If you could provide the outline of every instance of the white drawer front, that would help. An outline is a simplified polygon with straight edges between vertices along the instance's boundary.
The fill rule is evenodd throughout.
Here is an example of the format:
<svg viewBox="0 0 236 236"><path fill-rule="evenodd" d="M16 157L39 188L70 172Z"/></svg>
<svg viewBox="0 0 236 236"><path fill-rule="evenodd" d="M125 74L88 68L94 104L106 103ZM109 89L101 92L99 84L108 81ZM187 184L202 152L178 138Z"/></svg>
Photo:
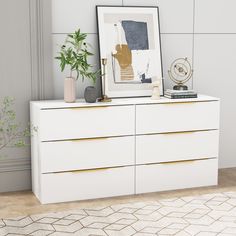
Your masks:
<svg viewBox="0 0 236 236"><path fill-rule="evenodd" d="M136 167L136 193L152 192L179 189L197 187L204 186L217 185L218 159L209 159L207 160L203 160L182 162L178 162L166 164L142 165Z"/></svg>
<svg viewBox="0 0 236 236"><path fill-rule="evenodd" d="M158 133L166 132L189 131L194 130L217 129L219 128L219 103L217 100L212 102L200 102L178 103L161 104L149 105L138 105L136 109L136 130L137 134Z"/></svg>
<svg viewBox="0 0 236 236"><path fill-rule="evenodd" d="M181 160L202 159L209 158L218 157L218 148L219 130L213 130L211 131L200 131L192 132L172 133L149 135L141 135L136 137L136 160L137 164L156 163L163 162L167 162Z"/></svg>
<svg viewBox="0 0 236 236"><path fill-rule="evenodd" d="M129 135L134 135L135 123L134 125L135 117L134 119L135 113L134 106L109 106L105 107L96 107L72 109L63 109L41 110L40 113L41 118L40 123L40 141L56 140L75 139L81 138L102 137L110 136Z"/></svg>
<svg viewBox="0 0 236 236"><path fill-rule="evenodd" d="M49 203L69 201L88 199L97 198L109 197L114 196L134 194L134 166L132 167L126 167L106 169L86 171L72 172L63 173L43 174L41 176L42 187L41 192L41 198L40 196L41 203Z"/></svg>
<svg viewBox="0 0 236 236"><path fill-rule="evenodd" d="M128 136L126 137L103 138L95 139L90 139L70 141L42 142L41 145L41 173L66 171L71 170L89 169L96 168L117 166L134 165L135 155L135 136Z"/></svg>

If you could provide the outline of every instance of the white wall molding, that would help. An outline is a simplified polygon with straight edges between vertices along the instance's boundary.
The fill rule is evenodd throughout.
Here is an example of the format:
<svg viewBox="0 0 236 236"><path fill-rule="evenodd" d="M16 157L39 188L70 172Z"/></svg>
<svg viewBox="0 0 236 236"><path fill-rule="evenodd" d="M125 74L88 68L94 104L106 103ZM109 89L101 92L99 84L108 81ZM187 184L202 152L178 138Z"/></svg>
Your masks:
<svg viewBox="0 0 236 236"><path fill-rule="evenodd" d="M52 64L51 57L52 51L51 28L51 1L45 0L29 0L30 12L30 24L31 46L31 68L32 82L31 91L32 99L35 100L48 99L53 97L53 91L52 68Z"/></svg>
<svg viewBox="0 0 236 236"><path fill-rule="evenodd" d="M6 172L10 172L19 171L30 170L31 168L31 164L29 156L28 158L12 158L0 159L0 173Z"/></svg>
<svg viewBox="0 0 236 236"><path fill-rule="evenodd" d="M40 22L40 20L38 20L39 12L39 5L40 1L36 0L29 0L30 12L29 11L30 17L30 33L31 58L31 97L34 99L38 99L42 97L43 97L42 90L42 78L40 75L39 64L40 60L39 55L38 55L40 51L39 44L40 40L38 38L38 34L39 34L38 30L38 26Z"/></svg>

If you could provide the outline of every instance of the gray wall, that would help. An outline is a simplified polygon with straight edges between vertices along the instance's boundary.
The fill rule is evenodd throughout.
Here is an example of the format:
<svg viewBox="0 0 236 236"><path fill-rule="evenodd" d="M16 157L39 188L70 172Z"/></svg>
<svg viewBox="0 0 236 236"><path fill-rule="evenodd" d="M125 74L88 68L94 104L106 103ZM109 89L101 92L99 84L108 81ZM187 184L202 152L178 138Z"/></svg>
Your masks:
<svg viewBox="0 0 236 236"><path fill-rule="evenodd" d="M165 88L171 88L172 84L168 78L167 71L172 61L179 57L188 57L194 68L194 72L193 79L188 83L189 88L193 88L199 92L221 98L221 123L220 146L220 168L236 166L236 146L233 141L236 140L236 128L235 124L236 112L234 93L236 82L235 78L236 55L236 13L235 15L236 4L236 0L95 0L83 1L83 5L80 0L52 0L52 29L53 55L57 55L58 45L62 43L68 33L72 32L79 27L84 32L88 33L88 40L94 47L95 56L92 61L95 65L99 63L97 55L98 50L97 41L97 34L95 14L95 5L144 5L159 6L160 10L161 32L164 73L165 79ZM67 73L60 73L58 62L53 59L53 70L54 74L53 78L55 91L55 98L63 98L63 79ZM84 89L88 83L84 84L78 81L78 97L82 97Z"/></svg>
<svg viewBox="0 0 236 236"><path fill-rule="evenodd" d="M0 95L1 99L5 96L11 96L15 98L15 106L18 117L18 121L22 123L22 126L26 126L29 120L29 111L28 102L31 98L31 65L30 38L29 3L27 0L23 0L19 1L15 0L7 0L5 1L1 1L0 10L0 27L1 31L0 48L1 55L0 58L0 79L1 83L0 90ZM11 148L4 150L4 156L0 160L0 191L8 191L28 188L30 185L30 161L29 148L24 148L16 149ZM1 151L1 156L3 155Z"/></svg>
<svg viewBox="0 0 236 236"><path fill-rule="evenodd" d="M51 55L51 39L50 35L51 31L51 5L49 1L43 0L0 0L0 27L1 31L0 44L0 101L5 96L10 96L15 98L15 108L17 115L17 121L25 128L29 122L29 101L36 99L53 98L53 93L51 71L52 66ZM31 188L30 163L30 146L22 148L7 148L0 153L0 192L21 190Z"/></svg>

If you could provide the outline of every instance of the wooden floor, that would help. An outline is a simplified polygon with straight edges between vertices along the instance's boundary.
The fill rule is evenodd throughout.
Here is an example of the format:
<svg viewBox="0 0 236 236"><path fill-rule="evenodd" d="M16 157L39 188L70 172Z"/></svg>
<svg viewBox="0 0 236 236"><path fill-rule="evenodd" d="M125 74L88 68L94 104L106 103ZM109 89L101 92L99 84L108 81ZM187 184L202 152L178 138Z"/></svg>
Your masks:
<svg viewBox="0 0 236 236"><path fill-rule="evenodd" d="M41 205L32 192L28 191L5 193L0 194L0 218L7 217L12 217L25 215L42 213L49 212L54 212L86 207L101 206L138 201L149 200L153 200L167 198L195 195L217 192L236 191L236 168L231 168L227 169L223 169L219 170L219 186L190 189L172 191L155 193L128 196L111 198L91 200L85 201L80 201L67 203L53 204Z"/></svg>

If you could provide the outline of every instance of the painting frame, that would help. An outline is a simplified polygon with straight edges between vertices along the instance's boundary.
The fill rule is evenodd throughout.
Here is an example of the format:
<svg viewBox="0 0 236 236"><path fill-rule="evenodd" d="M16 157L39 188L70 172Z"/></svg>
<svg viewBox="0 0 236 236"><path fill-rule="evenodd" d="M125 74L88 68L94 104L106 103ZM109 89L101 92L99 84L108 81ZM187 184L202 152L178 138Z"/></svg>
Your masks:
<svg viewBox="0 0 236 236"><path fill-rule="evenodd" d="M161 44L159 10L158 6L119 6L97 5L96 10L100 66L103 75L101 81L102 94L105 94L111 98L134 97L149 97L152 93L152 87L150 83L158 79L160 82L160 94L162 97L164 93L163 70ZM115 42L115 36L116 32L120 32L119 42ZM112 42L110 35L114 36ZM141 31L137 38L137 32L138 32ZM106 61L105 67L102 62Z"/></svg>

